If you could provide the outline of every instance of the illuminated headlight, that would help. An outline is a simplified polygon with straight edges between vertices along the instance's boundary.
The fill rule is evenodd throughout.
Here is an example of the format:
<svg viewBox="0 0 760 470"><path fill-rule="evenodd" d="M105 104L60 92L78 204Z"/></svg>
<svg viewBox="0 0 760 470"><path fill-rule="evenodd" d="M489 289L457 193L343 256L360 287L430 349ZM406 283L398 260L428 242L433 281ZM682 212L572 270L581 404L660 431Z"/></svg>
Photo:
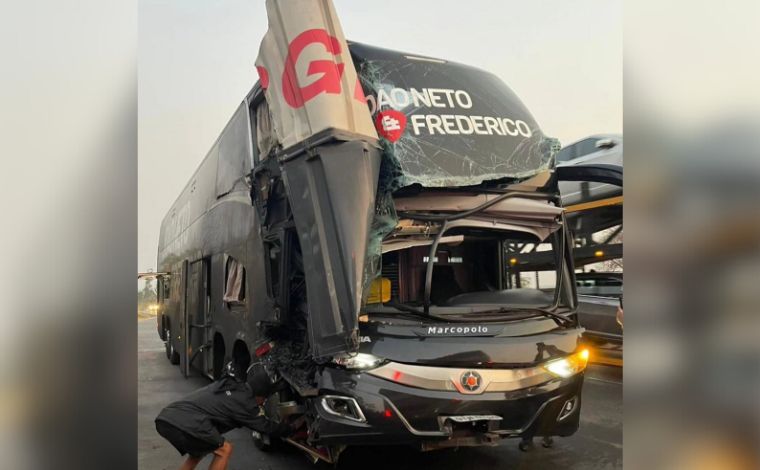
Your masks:
<svg viewBox="0 0 760 470"><path fill-rule="evenodd" d="M385 361L384 359L371 354L361 353L350 355L341 355L333 358L333 362L348 369L363 370L372 369L378 367Z"/></svg>
<svg viewBox="0 0 760 470"><path fill-rule="evenodd" d="M588 349L582 349L573 354L563 358L547 362L544 366L545 369L554 375L561 378L566 378L576 374L584 370L587 365L589 357L589 353Z"/></svg>

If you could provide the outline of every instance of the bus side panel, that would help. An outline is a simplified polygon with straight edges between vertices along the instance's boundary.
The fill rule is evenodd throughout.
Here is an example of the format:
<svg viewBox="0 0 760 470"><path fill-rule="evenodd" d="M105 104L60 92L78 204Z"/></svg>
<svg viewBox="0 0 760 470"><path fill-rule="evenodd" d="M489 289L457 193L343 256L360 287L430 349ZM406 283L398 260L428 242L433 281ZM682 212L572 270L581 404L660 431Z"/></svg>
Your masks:
<svg viewBox="0 0 760 470"><path fill-rule="evenodd" d="M187 300L187 294L188 260L183 260L181 266L181 278L179 284L179 304L176 327L172 323L172 336L175 343L175 349L179 352L180 358L180 369L185 377L187 374L187 357L186 334Z"/></svg>

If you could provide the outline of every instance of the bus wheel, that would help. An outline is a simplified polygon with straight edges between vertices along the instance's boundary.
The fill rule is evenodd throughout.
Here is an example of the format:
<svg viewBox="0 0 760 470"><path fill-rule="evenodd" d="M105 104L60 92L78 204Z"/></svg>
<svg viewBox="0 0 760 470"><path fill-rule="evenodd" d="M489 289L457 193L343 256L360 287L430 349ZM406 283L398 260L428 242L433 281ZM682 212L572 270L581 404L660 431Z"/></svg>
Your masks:
<svg viewBox="0 0 760 470"><path fill-rule="evenodd" d="M170 363L175 365L180 363L180 359L179 354L174 348L171 334L171 330L167 328L165 334L166 339L165 343L165 347L167 359L169 359Z"/></svg>
<svg viewBox="0 0 760 470"><path fill-rule="evenodd" d="M252 437L254 444L256 448L263 452L272 452L275 446L273 440L273 438L268 435L260 433L254 430L252 433Z"/></svg>

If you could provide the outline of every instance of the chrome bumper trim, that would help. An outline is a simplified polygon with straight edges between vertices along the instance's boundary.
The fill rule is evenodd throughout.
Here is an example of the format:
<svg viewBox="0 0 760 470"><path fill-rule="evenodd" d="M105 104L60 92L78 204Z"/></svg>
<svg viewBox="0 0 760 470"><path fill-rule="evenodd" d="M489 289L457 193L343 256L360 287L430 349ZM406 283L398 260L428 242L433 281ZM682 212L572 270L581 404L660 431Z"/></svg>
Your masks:
<svg viewBox="0 0 760 470"><path fill-rule="evenodd" d="M379 367L365 372L368 374L412 387L430 390L445 391L455 391L463 394L474 395L492 392L505 392L523 389L548 382L557 378L540 366L525 368L503 369L475 369L438 367L414 365L391 362ZM468 387L463 382L463 378L467 378L471 374L479 377L477 387Z"/></svg>

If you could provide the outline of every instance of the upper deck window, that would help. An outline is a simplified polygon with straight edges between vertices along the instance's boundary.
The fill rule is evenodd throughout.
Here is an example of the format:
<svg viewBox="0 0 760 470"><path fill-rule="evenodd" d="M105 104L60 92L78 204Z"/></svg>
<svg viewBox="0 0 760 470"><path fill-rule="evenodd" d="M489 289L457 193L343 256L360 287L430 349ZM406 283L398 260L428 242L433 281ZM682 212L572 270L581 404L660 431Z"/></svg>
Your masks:
<svg viewBox="0 0 760 470"><path fill-rule="evenodd" d="M254 106L252 114L255 120L257 154L260 162L268 158L276 145L276 136L275 136L268 104L265 100L262 100Z"/></svg>

